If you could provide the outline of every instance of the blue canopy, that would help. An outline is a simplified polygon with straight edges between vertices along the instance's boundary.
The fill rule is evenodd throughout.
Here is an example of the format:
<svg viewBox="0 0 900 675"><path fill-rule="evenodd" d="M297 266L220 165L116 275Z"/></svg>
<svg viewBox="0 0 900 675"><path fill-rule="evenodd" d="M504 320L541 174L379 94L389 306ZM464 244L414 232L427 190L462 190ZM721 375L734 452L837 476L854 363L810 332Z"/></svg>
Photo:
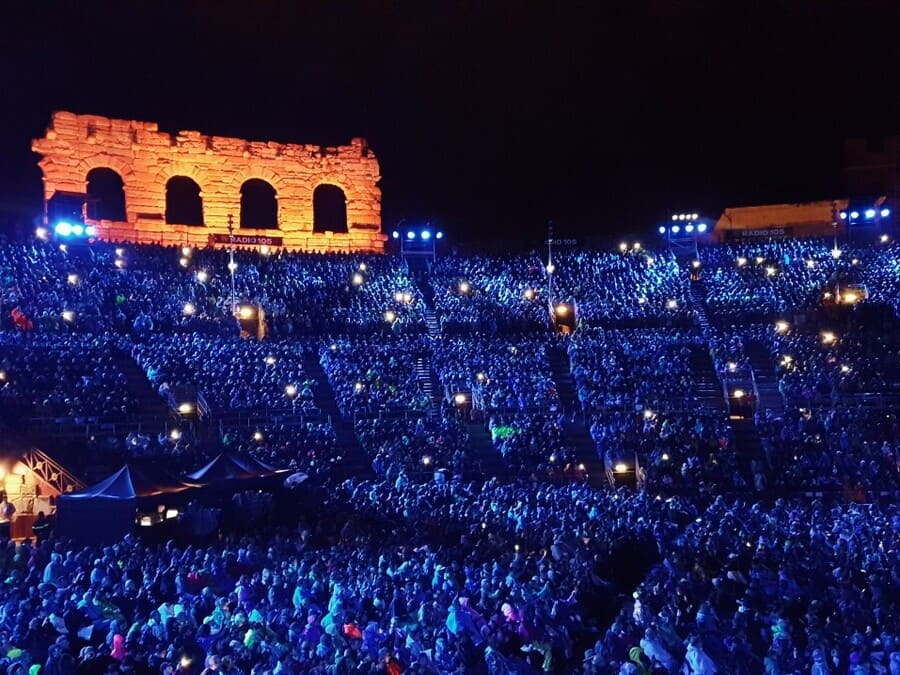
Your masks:
<svg viewBox="0 0 900 675"><path fill-rule="evenodd" d="M125 465L109 477L93 485L76 492L69 493L61 496L62 499L90 499L103 498L117 500L132 500L138 497L131 476L129 466Z"/></svg>

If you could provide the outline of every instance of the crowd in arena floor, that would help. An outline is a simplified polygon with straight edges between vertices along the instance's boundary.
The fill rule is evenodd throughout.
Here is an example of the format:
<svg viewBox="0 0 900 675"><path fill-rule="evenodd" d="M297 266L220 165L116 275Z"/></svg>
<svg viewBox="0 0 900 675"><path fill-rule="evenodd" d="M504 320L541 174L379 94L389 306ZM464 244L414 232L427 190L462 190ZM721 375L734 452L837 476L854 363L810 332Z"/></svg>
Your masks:
<svg viewBox="0 0 900 675"><path fill-rule="evenodd" d="M239 513L209 537L157 540L139 532L101 546L67 541L41 525L30 538L0 545L0 674L142 673L254 675L292 673L589 673L781 674L900 673L900 354L900 247L893 243L845 244L837 255L832 240L793 240L702 247L699 264L644 247L563 254L554 259L556 292L580 313L575 335L557 337L548 318L545 263L538 256L442 257L423 277L392 256L237 253L236 301L265 309L268 337L244 340L232 316L227 252L102 243L81 249L38 241L0 245L0 400L16 421L48 419L92 430L83 450L95 460L157 462L187 473L222 451L311 477L298 488L311 497L287 515L274 511L282 480L233 501ZM148 394L167 409L188 389L202 392L213 420L133 428ZM349 477L341 469L352 452L341 433L351 434L369 474ZM115 430L103 441L94 436L105 422ZM0 526L16 517L0 503ZM746 388L747 409L734 387Z"/></svg>

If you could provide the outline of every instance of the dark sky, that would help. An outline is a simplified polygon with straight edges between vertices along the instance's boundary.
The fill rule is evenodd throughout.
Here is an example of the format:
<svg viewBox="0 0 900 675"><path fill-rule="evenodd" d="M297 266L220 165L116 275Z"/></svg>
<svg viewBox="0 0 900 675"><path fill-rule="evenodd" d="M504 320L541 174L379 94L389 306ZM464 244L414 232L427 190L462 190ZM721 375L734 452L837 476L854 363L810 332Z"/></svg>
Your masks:
<svg viewBox="0 0 900 675"><path fill-rule="evenodd" d="M42 134L53 109L159 122L164 130L190 129L254 139L336 144L358 135L367 137L381 161L385 230L402 218L433 220L457 238L539 233L552 217L560 234L647 230L672 211L689 210L716 216L724 206L841 196L842 139L900 132L900 2L836 2L829 0L778 2L483 2L382 1L366 3L297 1L38 3L23 0L16 9L4 2L0 24L0 204L39 205L41 180L28 141Z"/></svg>

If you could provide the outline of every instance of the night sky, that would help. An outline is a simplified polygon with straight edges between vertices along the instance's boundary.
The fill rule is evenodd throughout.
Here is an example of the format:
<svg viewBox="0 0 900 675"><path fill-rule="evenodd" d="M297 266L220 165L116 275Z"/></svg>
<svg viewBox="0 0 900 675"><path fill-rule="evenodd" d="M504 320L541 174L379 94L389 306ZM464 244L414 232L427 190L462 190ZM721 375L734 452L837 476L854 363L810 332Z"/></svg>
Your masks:
<svg viewBox="0 0 900 675"><path fill-rule="evenodd" d="M381 161L385 231L402 219L432 221L456 238L538 236L552 218L560 235L645 231L674 211L690 210L716 217L725 206L843 196L842 150L845 137L900 133L900 2L597 2L321 2L312 10L303 2L129 2L3 4L0 26L0 209L40 208L40 176L29 140L42 134L54 109L158 122L165 131L188 129L252 139L335 144L366 136Z"/></svg>

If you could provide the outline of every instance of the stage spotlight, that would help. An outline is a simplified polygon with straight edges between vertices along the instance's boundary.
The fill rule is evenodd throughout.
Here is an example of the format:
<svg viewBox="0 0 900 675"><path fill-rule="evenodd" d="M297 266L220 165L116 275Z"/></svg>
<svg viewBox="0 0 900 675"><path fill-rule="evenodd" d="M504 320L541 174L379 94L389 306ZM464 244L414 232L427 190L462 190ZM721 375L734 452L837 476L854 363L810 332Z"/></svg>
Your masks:
<svg viewBox="0 0 900 675"><path fill-rule="evenodd" d="M431 237L431 232L428 230L423 230L421 233L421 239L428 241Z"/></svg>
<svg viewBox="0 0 900 675"><path fill-rule="evenodd" d="M407 238L411 240L415 239L417 237L416 236L415 232L411 231L410 231L408 232L407 233Z"/></svg>

